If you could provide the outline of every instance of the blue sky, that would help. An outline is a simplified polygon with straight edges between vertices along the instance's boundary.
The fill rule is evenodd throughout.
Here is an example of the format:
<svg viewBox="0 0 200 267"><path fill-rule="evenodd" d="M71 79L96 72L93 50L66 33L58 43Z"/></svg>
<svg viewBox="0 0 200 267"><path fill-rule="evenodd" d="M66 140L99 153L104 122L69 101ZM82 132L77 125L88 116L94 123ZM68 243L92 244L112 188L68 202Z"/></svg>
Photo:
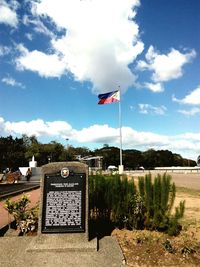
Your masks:
<svg viewBox="0 0 200 267"><path fill-rule="evenodd" d="M19 1L11 0L0 0L0 136L6 136L11 135L19 137L23 134L36 135L39 141L44 142L56 141L75 146L85 146L91 149L102 147L105 143L110 145L119 146L119 130L118 103L98 105L98 94L113 91L121 87L122 129L123 149L137 149L143 151L151 148L158 149L168 149L185 157L196 159L200 152L200 59L200 2L195 0L159 0L155 1L143 0L55 0L42 0L38 1L28 0Z"/></svg>

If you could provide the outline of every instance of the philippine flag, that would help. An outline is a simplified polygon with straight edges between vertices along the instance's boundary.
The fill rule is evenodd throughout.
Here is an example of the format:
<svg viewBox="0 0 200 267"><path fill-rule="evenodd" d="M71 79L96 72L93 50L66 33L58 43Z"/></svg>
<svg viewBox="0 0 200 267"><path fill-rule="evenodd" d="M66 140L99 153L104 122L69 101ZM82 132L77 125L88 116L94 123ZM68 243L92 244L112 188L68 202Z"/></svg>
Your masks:
<svg viewBox="0 0 200 267"><path fill-rule="evenodd" d="M108 93L103 94L99 94L98 96L99 100L98 104L106 104L115 102L119 102L120 100L120 93L118 89L117 91L113 91Z"/></svg>

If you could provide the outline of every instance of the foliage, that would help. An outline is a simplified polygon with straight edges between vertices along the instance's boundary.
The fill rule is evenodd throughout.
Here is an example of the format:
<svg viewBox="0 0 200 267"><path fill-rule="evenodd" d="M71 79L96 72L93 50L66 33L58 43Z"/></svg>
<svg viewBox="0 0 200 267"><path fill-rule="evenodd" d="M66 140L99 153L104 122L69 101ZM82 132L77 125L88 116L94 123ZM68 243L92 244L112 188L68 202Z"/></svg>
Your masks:
<svg viewBox="0 0 200 267"><path fill-rule="evenodd" d="M174 202L176 194L176 188L174 183L171 184L171 177L165 173L163 176L157 175L154 180L154 183L152 183L152 179L150 173L144 177L139 177L139 193L143 200L145 208L144 219L144 224L145 228L155 230L164 231L171 235L175 235L179 233L181 229L181 225L179 224L179 220L183 217L185 208L185 202L180 202L179 206L175 208L175 214L171 215Z"/></svg>
<svg viewBox="0 0 200 267"><path fill-rule="evenodd" d="M119 148L113 147L109 147L108 145L104 145L103 148L99 149L97 149L94 151L94 155L99 156L103 156L103 169L107 169L110 165L118 166L119 160Z"/></svg>
<svg viewBox="0 0 200 267"><path fill-rule="evenodd" d="M144 153L140 151L133 149L128 149L123 152L123 161L126 162L126 168L131 169L140 169L138 168L145 165L144 162L145 164L144 157Z"/></svg>
<svg viewBox="0 0 200 267"><path fill-rule="evenodd" d="M15 138L15 139L11 136L7 136L9 137L0 137L0 161L1 165L0 166L1 170L5 170L8 167L12 168L11 167L15 170L20 166L24 166L25 162L24 154L25 152L25 147L22 138Z"/></svg>
<svg viewBox="0 0 200 267"><path fill-rule="evenodd" d="M38 205L32 208L29 208L28 205L30 202L29 198L27 195L23 195L21 198L21 199L14 201L10 199L5 200L5 204L4 208L8 211L9 214L13 216L16 221L17 226L19 230L23 233L26 233L30 231L34 231L37 229L38 223Z"/></svg>
<svg viewBox="0 0 200 267"><path fill-rule="evenodd" d="M190 246L186 245L184 246L180 249L181 254L187 255L188 254L192 254L196 252L197 251Z"/></svg>
<svg viewBox="0 0 200 267"><path fill-rule="evenodd" d="M89 199L89 204L92 218L101 218L107 220L111 220L116 226L121 227L125 225L129 225L131 221L132 214L131 213L131 208L130 204L133 197L136 189L133 181L128 182L126 177L122 177L122 178L118 175L105 176L101 175L96 175L94 176L90 176L89 181L89 190L90 194Z"/></svg>
<svg viewBox="0 0 200 267"><path fill-rule="evenodd" d="M169 239L167 239L163 242L162 246L163 244L164 249L170 253L175 253L175 250L172 245Z"/></svg>
<svg viewBox="0 0 200 267"><path fill-rule="evenodd" d="M32 137L31 140L31 141L25 143L27 143L25 156L27 161L31 161L30 160L34 154L39 166L42 165L46 164L50 161L52 162L61 161L65 161L66 159L66 155L63 145L54 141L53 141L48 144L42 144L37 141L38 140Z"/></svg>
<svg viewBox="0 0 200 267"><path fill-rule="evenodd" d="M98 218L109 220L114 223L115 226L119 227L123 227L131 229L141 229L156 230L168 233L170 235L176 235L180 232L181 228L179 221L184 216L185 202L180 202L178 207L174 208L176 213L172 214L172 210L174 203L176 192L175 183L171 184L171 177L165 174L162 176L158 175L153 182L150 174L139 178L138 187L137 189L133 180L128 181L126 177L117 175L107 176L98 175L89 177L89 189L90 195L89 197L90 203L91 218Z"/></svg>
<svg viewBox="0 0 200 267"><path fill-rule="evenodd" d="M69 161L76 160L78 154L82 157L91 155L92 156L103 156L103 169L107 169L109 165L118 166L119 160L119 148L104 144L102 148L92 151L85 147L74 147L70 144L65 146L55 141L45 144L40 143L35 136L22 135L22 138L13 138L12 136L4 137L0 137L0 166L1 172L7 168L12 168L16 169L20 166L27 166L33 155L34 155L39 167L40 166L46 164L50 161L52 162ZM157 166L195 166L197 162L188 159L184 159L179 155L166 150L158 150L150 149L144 152L133 149L126 150L123 150L123 161L126 162L126 169L137 169L142 166L146 169L151 169Z"/></svg>
<svg viewBox="0 0 200 267"><path fill-rule="evenodd" d="M126 162L126 169L137 169L142 166L146 169L152 169L155 167L179 166L196 166L196 162L192 160L184 159L179 155L177 154L173 154L171 151L167 150L158 150L150 149L144 152L139 151L134 149L126 149L128 150L123 150L123 162ZM103 156L103 168L106 169L110 165L118 166L119 160L119 148L113 147L109 147L109 146L105 144L102 149L97 149L94 151L94 155L101 156Z"/></svg>

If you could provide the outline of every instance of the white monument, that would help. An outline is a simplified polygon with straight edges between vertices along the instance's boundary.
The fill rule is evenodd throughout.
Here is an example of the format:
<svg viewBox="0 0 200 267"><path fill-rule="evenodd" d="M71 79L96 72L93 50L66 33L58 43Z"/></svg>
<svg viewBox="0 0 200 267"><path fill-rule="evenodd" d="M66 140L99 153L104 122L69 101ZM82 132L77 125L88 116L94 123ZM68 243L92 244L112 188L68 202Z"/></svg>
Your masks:
<svg viewBox="0 0 200 267"><path fill-rule="evenodd" d="M37 167L37 160L36 162L33 154L32 159L33 160L29 161L29 167L25 167L19 167L19 168L21 172L24 177L24 181L25 179L26 173L28 169L29 168L31 169L32 173L31 180L34 181L39 181L41 176L41 167Z"/></svg>
<svg viewBox="0 0 200 267"><path fill-rule="evenodd" d="M33 154L32 159L32 161L29 161L29 166L30 168L34 168L37 167L37 160L36 162Z"/></svg>

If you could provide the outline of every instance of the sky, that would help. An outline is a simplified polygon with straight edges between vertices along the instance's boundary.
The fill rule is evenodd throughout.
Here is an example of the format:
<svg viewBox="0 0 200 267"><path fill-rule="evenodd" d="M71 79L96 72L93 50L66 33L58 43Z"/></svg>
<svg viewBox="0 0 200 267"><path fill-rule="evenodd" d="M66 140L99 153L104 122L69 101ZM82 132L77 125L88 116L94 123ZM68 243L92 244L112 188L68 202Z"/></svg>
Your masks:
<svg viewBox="0 0 200 267"><path fill-rule="evenodd" d="M119 147L119 103L98 105L98 94L121 90L122 149L153 150L167 149L184 157L196 160L200 152L200 1L194 0L87 0L0 0L0 136L5 137L11 135L15 137L21 137L23 133L29 136L35 135L40 142L45 143L55 141L67 145L86 147L93 149L102 148L104 144Z"/></svg>

